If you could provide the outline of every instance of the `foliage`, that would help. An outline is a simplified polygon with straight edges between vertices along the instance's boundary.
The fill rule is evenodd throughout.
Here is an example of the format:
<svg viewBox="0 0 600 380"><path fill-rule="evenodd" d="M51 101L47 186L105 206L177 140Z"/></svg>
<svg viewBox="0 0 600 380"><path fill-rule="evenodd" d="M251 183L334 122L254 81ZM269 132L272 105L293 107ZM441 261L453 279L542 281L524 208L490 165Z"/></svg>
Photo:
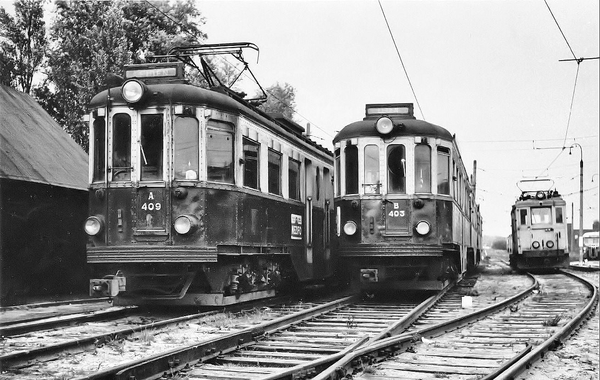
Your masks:
<svg viewBox="0 0 600 380"><path fill-rule="evenodd" d="M281 85L278 81L276 84L264 89L268 96L266 102L262 104L259 108L268 113L278 114L282 114L291 120L295 112L295 88L287 83Z"/></svg>
<svg viewBox="0 0 600 380"><path fill-rule="evenodd" d="M72 1L56 0L56 19L51 28L50 35L52 46L49 52L48 65L48 82L45 88L36 92L39 101L73 137L87 152L88 144L87 128L81 119L91 98L104 87L108 74L120 74L124 64L143 62L148 56L165 54L174 45L184 43L197 43L206 37L198 28L204 21L192 0L180 1L171 4L167 1L131 2L123 0L107 1Z"/></svg>
<svg viewBox="0 0 600 380"><path fill-rule="evenodd" d="M44 59L47 45L45 34L45 23L43 19L43 8L44 0L16 0L14 4L15 14L14 18L0 7L0 83L30 94L33 81L33 76L42 64Z"/></svg>

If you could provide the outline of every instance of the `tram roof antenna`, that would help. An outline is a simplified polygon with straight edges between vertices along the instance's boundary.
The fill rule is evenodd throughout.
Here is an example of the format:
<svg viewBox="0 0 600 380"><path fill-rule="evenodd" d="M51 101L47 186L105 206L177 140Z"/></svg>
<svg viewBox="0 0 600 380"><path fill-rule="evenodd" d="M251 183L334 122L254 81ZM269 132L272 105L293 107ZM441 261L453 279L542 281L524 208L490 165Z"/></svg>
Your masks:
<svg viewBox="0 0 600 380"><path fill-rule="evenodd" d="M174 47L168 52L168 56L175 58L197 69L211 87L219 86L228 90L238 96L241 95L230 89L241 76L246 69L250 74L262 93L262 96L244 100L255 105L262 103L267 100L267 95L248 65L243 56L243 49L252 49L259 53L259 47L253 43L247 42L238 42L234 43L202 44ZM214 55L230 55L243 64L244 68L240 72L238 76L227 86L223 84L214 71L206 61L204 57ZM199 57L202 68L199 67L193 60L194 57Z"/></svg>

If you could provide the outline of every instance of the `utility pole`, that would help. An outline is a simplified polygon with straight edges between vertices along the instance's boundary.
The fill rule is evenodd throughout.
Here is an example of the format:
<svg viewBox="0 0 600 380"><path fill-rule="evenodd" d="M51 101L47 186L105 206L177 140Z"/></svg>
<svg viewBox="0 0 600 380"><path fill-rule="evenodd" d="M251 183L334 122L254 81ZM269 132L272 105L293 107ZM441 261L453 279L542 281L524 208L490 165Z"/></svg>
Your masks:
<svg viewBox="0 0 600 380"><path fill-rule="evenodd" d="M570 146L569 154L571 154L571 149L574 147L579 147L580 151L580 187L579 191L580 197L579 228L579 234L578 239L577 246L579 250L579 260L580 264L583 264L583 248L579 242L582 242L583 228L583 156L581 144L575 143Z"/></svg>

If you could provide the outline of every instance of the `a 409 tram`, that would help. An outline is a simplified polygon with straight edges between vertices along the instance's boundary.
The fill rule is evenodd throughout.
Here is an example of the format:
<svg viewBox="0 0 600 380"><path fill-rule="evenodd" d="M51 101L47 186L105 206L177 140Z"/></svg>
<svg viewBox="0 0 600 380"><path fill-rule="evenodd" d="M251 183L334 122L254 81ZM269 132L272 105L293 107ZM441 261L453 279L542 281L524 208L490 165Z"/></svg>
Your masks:
<svg viewBox="0 0 600 380"><path fill-rule="evenodd" d="M509 255L511 267L524 270L538 270L569 267L569 261L568 238L566 216L566 203L557 191L552 189L553 181L549 179L534 179L530 180L522 180L516 185L521 189L521 194L511 209L511 237Z"/></svg>
<svg viewBox="0 0 600 380"><path fill-rule="evenodd" d="M334 203L337 223L336 246L341 272L354 287L367 291L382 289L407 289L440 290L481 261L482 223L479 207L475 201L475 181L468 177L454 137L445 128L414 118L412 103L391 104L367 104L365 119L345 126L334 139L335 153L335 196Z"/></svg>
<svg viewBox="0 0 600 380"><path fill-rule="evenodd" d="M210 90L191 85L184 78L184 67L181 61L127 66L123 85L105 90L94 97L89 105L90 151L90 215L84 228L88 234L87 261L100 276L90 281L90 293L95 296L111 296L119 304L163 303L201 305L223 305L273 296L282 286L293 282L312 283L333 275L334 265L330 249L333 190L333 158L331 152L316 144L303 134L304 129L290 120L265 114L227 88L215 87ZM255 46L251 44L221 44L187 49L173 58L186 61L192 55L219 51L241 57L241 49Z"/></svg>

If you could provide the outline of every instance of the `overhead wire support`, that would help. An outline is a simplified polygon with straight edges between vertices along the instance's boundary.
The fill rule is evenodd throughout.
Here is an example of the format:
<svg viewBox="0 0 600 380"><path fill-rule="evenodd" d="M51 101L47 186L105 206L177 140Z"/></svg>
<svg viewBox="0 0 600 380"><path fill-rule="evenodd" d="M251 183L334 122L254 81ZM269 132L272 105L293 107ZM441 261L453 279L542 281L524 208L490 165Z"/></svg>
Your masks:
<svg viewBox="0 0 600 380"><path fill-rule="evenodd" d="M380 0L377 1L379 5L384 19L390 35L396 51L401 64L404 71L417 105L422 116L423 120L425 120L425 116L422 110L414 89L403 61L397 45L389 24L384 10Z"/></svg>

